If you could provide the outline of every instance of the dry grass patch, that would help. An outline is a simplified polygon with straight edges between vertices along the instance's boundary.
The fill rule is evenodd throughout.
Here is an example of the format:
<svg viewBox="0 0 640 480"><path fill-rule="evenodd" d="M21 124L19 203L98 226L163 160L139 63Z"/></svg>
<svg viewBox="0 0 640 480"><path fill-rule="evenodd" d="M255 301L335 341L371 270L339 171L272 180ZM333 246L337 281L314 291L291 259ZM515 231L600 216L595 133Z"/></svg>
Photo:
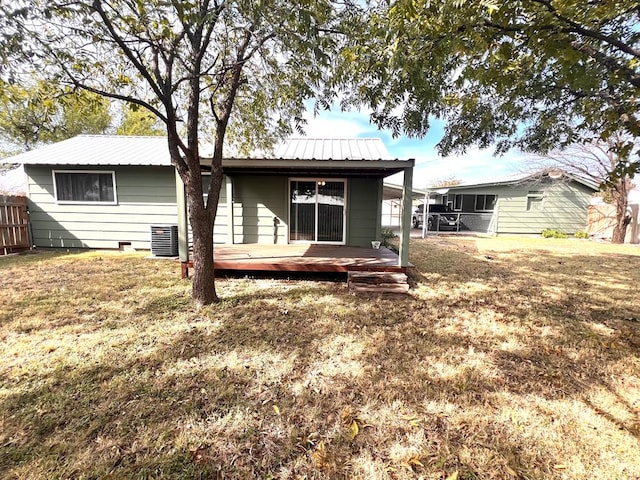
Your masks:
<svg viewBox="0 0 640 480"><path fill-rule="evenodd" d="M639 248L566 240L435 238L412 243L415 285L410 296L366 296L350 294L342 282L230 279L218 281L222 303L197 311L190 306L190 283L180 279L178 265L121 253L41 254L0 259L0 477L22 479L75 478L415 478L630 479L640 477L640 349Z"/></svg>

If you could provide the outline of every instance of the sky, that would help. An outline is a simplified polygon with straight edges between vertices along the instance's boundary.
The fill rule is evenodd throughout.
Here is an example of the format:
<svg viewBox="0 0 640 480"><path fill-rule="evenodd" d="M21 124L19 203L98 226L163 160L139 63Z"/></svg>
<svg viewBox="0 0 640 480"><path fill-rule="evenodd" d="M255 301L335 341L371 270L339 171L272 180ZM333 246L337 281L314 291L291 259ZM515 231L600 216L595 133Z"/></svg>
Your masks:
<svg viewBox="0 0 640 480"><path fill-rule="evenodd" d="M444 123L437 120L432 121L429 133L423 139L414 139L403 136L394 138L389 130L378 130L376 126L370 123L368 113L364 111L341 112L338 108L322 112L314 118L311 107L307 111L305 133L309 138L381 138L392 158L406 159L413 158L416 162L414 170L413 187L419 189L431 186L439 180L455 178L466 184L488 182L526 171L526 155L516 151L512 151L500 157L493 156L493 149L480 150L474 147L469 149L465 154L443 158L439 156L435 147L443 135ZM403 181L402 174L398 174L385 179L385 182L401 185Z"/></svg>
<svg viewBox="0 0 640 480"><path fill-rule="evenodd" d="M370 123L368 113L355 111L346 112L332 111L323 111L315 118L310 111L307 115L308 124L305 128L306 136L314 138L381 138L392 158L415 158L416 164L414 169L413 188L429 187L438 180L454 177L466 184L493 180L525 171L525 155L515 150L499 157L494 156L492 149L481 150L477 148L471 148L463 155L444 157L439 156L435 147L443 135L444 123L435 119L427 136L421 139L414 139L403 136L393 138L390 131L378 130L376 126ZM402 174L384 179L388 183L402 184Z"/></svg>

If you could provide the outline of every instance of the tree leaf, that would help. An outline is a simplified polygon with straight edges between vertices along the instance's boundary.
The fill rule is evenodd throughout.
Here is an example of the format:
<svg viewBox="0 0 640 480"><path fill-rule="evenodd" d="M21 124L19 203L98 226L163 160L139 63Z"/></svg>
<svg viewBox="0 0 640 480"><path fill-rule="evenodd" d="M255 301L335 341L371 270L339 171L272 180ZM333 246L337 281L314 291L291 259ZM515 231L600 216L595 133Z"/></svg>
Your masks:
<svg viewBox="0 0 640 480"><path fill-rule="evenodd" d="M353 420L350 426L350 438L353 440L358 435L359 431L359 427L356 421L354 420Z"/></svg>

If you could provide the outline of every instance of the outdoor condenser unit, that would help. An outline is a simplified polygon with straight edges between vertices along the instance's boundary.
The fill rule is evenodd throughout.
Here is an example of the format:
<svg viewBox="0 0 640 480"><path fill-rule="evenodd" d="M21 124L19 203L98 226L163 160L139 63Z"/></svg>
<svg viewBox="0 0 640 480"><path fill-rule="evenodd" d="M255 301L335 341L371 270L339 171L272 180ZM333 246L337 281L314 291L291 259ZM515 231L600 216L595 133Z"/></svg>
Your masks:
<svg viewBox="0 0 640 480"><path fill-rule="evenodd" d="M178 256L178 229L177 225L151 225L151 251L154 256L162 256L173 257Z"/></svg>

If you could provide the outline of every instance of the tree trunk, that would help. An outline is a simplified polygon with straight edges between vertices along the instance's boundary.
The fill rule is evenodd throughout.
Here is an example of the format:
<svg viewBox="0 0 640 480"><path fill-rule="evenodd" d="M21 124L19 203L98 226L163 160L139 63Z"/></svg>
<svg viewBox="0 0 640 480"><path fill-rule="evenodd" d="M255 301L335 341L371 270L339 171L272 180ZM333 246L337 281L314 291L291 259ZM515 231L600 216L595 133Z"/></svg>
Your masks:
<svg viewBox="0 0 640 480"><path fill-rule="evenodd" d="M617 244L624 244L628 222L627 219L629 180L626 176L617 181L613 189L613 197L616 210L616 221L612 235L612 243Z"/></svg>
<svg viewBox="0 0 640 480"><path fill-rule="evenodd" d="M627 211L626 202L616 201L616 222L613 230L612 237L612 243L617 244L623 244L625 240L627 225L626 217Z"/></svg>
<svg viewBox="0 0 640 480"><path fill-rule="evenodd" d="M189 218L192 229L193 243L193 265L192 288L192 296L194 301L197 306L203 306L219 301L215 289L215 278L213 264L214 260L213 245L213 228L215 213L212 219L201 201L191 201L192 193L187 191L189 199Z"/></svg>

